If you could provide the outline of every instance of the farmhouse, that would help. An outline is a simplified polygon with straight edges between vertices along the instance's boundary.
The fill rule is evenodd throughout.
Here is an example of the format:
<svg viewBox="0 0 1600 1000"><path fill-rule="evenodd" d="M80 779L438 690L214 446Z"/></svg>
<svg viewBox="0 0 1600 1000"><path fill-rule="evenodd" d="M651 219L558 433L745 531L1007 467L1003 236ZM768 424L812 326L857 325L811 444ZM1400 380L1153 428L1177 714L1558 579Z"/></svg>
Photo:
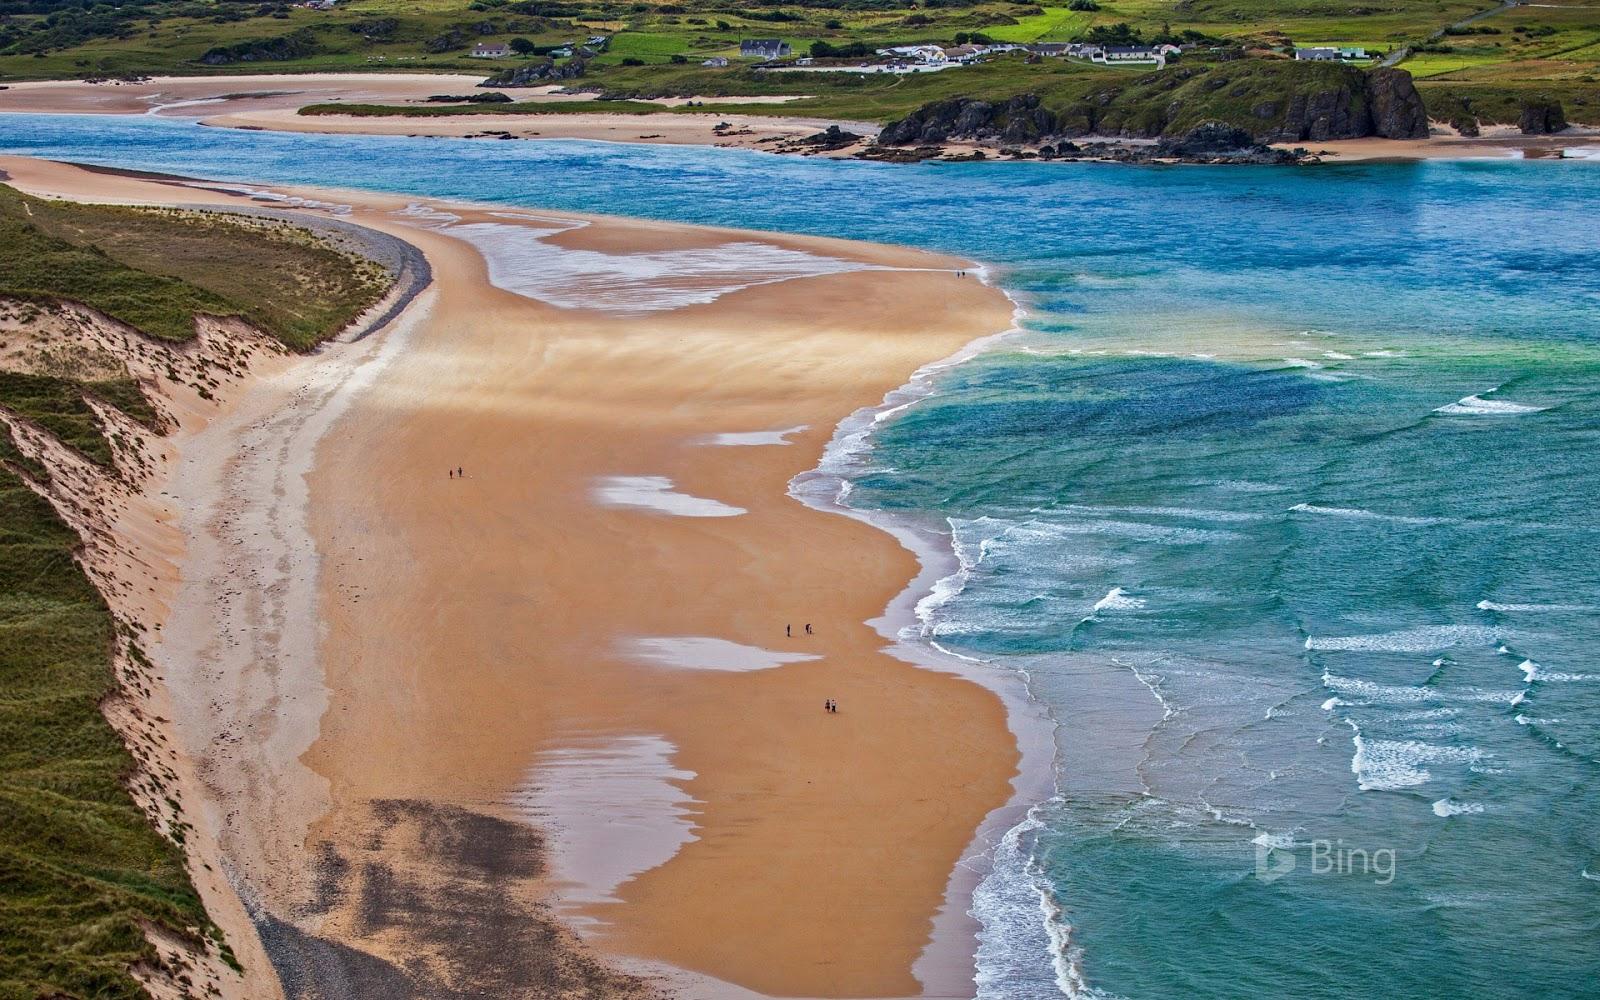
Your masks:
<svg viewBox="0 0 1600 1000"><path fill-rule="evenodd" d="M1098 61L1109 63L1130 62L1156 62L1162 59L1154 48L1146 46L1106 46L1101 51L1101 57Z"/></svg>
<svg viewBox="0 0 1600 1000"><path fill-rule="evenodd" d="M701 65L705 67L721 68L729 66L729 61L727 57L721 56L714 56L702 61Z"/></svg>
<svg viewBox="0 0 1600 1000"><path fill-rule="evenodd" d="M504 43L478 43L470 53L473 58L504 58L510 54L509 46Z"/></svg>
<svg viewBox="0 0 1600 1000"><path fill-rule="evenodd" d="M791 48L788 43L778 39L750 39L740 41L740 56L748 58L775 59L790 54Z"/></svg>
<svg viewBox="0 0 1600 1000"><path fill-rule="evenodd" d="M945 50L937 45L928 44L900 46L877 50L877 55L893 56L912 59L925 64L941 64L946 62Z"/></svg>
<svg viewBox="0 0 1600 1000"><path fill-rule="evenodd" d="M943 48L942 53L946 62L965 63L971 62L986 51L983 47L967 44Z"/></svg>
<svg viewBox="0 0 1600 1000"><path fill-rule="evenodd" d="M1364 60L1368 58L1366 51L1363 47L1313 47L1309 48L1295 48L1294 53L1294 59L1301 61L1345 61Z"/></svg>

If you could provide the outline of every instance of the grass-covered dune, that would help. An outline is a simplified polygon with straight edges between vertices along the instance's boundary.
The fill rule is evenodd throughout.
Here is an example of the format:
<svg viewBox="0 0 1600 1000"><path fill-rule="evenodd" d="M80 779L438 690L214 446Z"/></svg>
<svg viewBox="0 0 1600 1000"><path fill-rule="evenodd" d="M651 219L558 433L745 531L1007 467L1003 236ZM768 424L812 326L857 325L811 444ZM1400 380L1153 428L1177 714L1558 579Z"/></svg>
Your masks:
<svg viewBox="0 0 1600 1000"><path fill-rule="evenodd" d="M100 710L115 688L111 657L119 630L131 640L74 559L80 539L24 481L48 482L55 471L24 453L0 424L0 1000L70 997L115 1000L143 995L129 967L156 959L141 926L155 923L176 932L214 933L185 872L180 847L156 832L126 786L135 762ZM305 349L343 327L384 292L384 273L324 243L309 232L267 219L43 201L0 185L0 296L8 326L0 335L0 411L52 436L112 476L112 443L89 401L113 407L148 427L158 419L143 386L105 361L75 366L70 347L52 354L45 342L30 356L18 349L60 303L82 303L136 328L157 343L192 339L198 314L243 316L293 348Z"/></svg>
<svg viewBox="0 0 1600 1000"><path fill-rule="evenodd" d="M0 295L16 298L72 300L89 305L152 336L175 342L193 337L195 313L242 317L295 349L307 349L352 319L379 297L384 281L380 267L334 249L307 231L269 219L187 211L84 205L29 197L0 186Z"/></svg>
<svg viewBox="0 0 1600 1000"><path fill-rule="evenodd" d="M140 928L145 921L179 929L209 927L176 847L155 833L122 784L132 764L121 740L101 715L98 705L113 685L108 661L116 623L72 556L79 539L9 468L0 469L0 896L0 997L17 1000L45 997L122 998L142 995L128 967L154 958ZM80 399L84 389L54 380L0 375L6 405L56 417L51 426L71 425L76 445L88 453L104 452ZM20 459L8 436L0 436L0 456L10 466Z"/></svg>

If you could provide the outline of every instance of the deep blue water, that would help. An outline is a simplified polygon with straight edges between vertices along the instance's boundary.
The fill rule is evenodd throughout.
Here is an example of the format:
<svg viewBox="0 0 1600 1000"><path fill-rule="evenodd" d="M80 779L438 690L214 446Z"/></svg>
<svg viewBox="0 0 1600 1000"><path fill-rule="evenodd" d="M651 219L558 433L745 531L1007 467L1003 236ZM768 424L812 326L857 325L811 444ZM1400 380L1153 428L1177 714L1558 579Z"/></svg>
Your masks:
<svg viewBox="0 0 1600 1000"><path fill-rule="evenodd" d="M936 392L885 424L851 469L851 503L946 528L964 567L920 607L927 638L1001 669L1021 669L1058 721L1060 796L1037 807L981 894L983 996L1032 998L1070 991L1128 997L1600 997L1600 668L1593 654L1600 628L1600 163L1503 161L1283 169L1161 168L1026 163L901 166L804 160L741 152L579 143L297 136L215 130L159 119L0 116L0 150L237 180L309 183L900 242L978 257L1028 310L1024 332L937 377Z"/></svg>

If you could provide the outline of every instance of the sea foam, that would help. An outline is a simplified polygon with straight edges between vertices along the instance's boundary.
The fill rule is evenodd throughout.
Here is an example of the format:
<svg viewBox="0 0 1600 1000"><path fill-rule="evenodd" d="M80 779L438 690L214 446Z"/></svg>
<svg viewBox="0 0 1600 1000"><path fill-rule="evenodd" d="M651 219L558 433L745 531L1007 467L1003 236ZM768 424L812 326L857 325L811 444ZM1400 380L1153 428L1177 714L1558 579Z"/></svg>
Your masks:
<svg viewBox="0 0 1600 1000"><path fill-rule="evenodd" d="M1488 645L1496 641L1498 634L1494 629L1476 625L1441 625L1421 627L1382 633L1336 637L1307 637L1304 647L1309 650L1414 653L1431 652L1459 646Z"/></svg>
<svg viewBox="0 0 1600 1000"><path fill-rule="evenodd" d="M1424 526L1449 523L1447 519L1389 514L1362 509L1320 505L1308 503L1301 503L1288 508L1292 512L1313 514L1352 519L1384 521L1409 525Z"/></svg>
<svg viewBox="0 0 1600 1000"><path fill-rule="evenodd" d="M1520 415L1540 412L1548 408L1544 407L1515 403L1510 401L1485 399L1484 396L1497 391L1501 387L1497 386L1481 394L1468 395L1455 402L1438 407L1433 412L1446 415L1496 416Z"/></svg>
<svg viewBox="0 0 1600 1000"><path fill-rule="evenodd" d="M1131 596L1121 587L1114 587L1092 607L1091 614L1097 614L1103 611L1135 610L1145 607L1145 599Z"/></svg>
<svg viewBox="0 0 1600 1000"><path fill-rule="evenodd" d="M1536 613L1540 612L1557 613L1568 612L1575 613L1590 612L1598 610L1595 605L1551 603L1499 603L1486 600L1482 600L1476 604L1476 609L1504 613Z"/></svg>
<svg viewBox="0 0 1600 1000"><path fill-rule="evenodd" d="M1483 751L1473 747L1452 747L1412 740L1365 739L1356 723L1346 720L1353 731L1354 752L1350 769L1356 776L1361 791L1395 790L1424 784L1433 779L1428 765L1451 764L1472 764L1484 759Z"/></svg>

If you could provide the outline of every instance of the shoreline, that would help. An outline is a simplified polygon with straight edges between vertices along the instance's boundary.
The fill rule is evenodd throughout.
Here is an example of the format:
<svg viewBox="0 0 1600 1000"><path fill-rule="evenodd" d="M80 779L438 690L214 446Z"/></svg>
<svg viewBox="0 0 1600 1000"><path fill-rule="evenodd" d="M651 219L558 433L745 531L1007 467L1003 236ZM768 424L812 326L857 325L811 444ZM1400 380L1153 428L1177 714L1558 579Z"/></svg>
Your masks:
<svg viewBox="0 0 1600 1000"><path fill-rule="evenodd" d="M1059 725L1044 702L1033 695L1025 674L948 651L928 636L918 610L922 602L938 594L938 584L963 570L949 535L890 512L852 507L846 499L849 481L845 467L855 455L869 450L873 428L884 415L912 406L933 394L930 380L981 355L992 346L1020 334L1025 308L1013 299L1013 324L1009 329L975 339L950 356L926 364L875 406L864 407L840 422L817 468L794 477L789 494L817 509L859 520L892 536L918 559L918 572L870 624L885 639L891 654L924 668L954 674L992 690L1007 708L1007 725L1016 738L1021 756L1009 799L986 816L950 877L944 905L935 921L934 936L916 965L923 983L954 979L970 984L979 969L979 948L984 916L976 912L976 890L995 874L995 852L1007 836L1029 821L1035 808L1059 793L1055 731ZM967 960L959 963L951 962L958 941L966 944ZM992 284L988 266L980 264L975 271L984 284Z"/></svg>
<svg viewBox="0 0 1600 1000"><path fill-rule="evenodd" d="M450 117L299 116L297 109L315 102L418 103L439 91L476 89L479 76L369 73L247 74L236 76L160 77L136 84L90 84L79 81L29 81L0 92L0 113L67 114L157 114L215 127L308 134L540 140L578 140L650 145L689 145L851 159L864 147L860 142L837 149L816 150L794 142L834 125L871 138L880 127L867 122L750 114L720 115L714 108L719 99L707 97L708 113L633 114L604 111L600 101L595 112L566 112L548 115L487 113ZM1452 134L1435 122L1436 135L1414 141L1370 138L1270 144L1283 152L1302 146L1328 165L1397 161L1590 158L1600 157L1600 129L1576 126L1561 134L1523 136L1512 126L1487 126L1482 137L1470 138ZM938 155L964 161L981 151L990 162L1012 162L995 147L955 141L944 144ZM571 101L593 99L593 95L558 93L560 86L529 88L518 99ZM1072 141L1082 144L1111 143L1118 149L1140 149L1152 141L1087 135ZM897 154L873 159L914 161L920 154L908 147L890 147ZM1062 158L1061 162L1122 162L1113 155ZM762 98L741 98L741 103L766 103ZM162 97L177 98L169 104L155 104ZM669 107L679 98L656 102Z"/></svg>
<svg viewBox="0 0 1600 1000"><path fill-rule="evenodd" d="M894 268L886 272L864 272L858 271L830 276L790 278L775 285L747 285L740 291L726 293L735 297L776 298L783 301L795 301L794 294L799 286L822 282L841 283L853 286L867 279L881 282L882 280L907 281L915 283L920 287L932 281L934 285L928 285L929 289L949 285L952 291L964 293L961 287L947 277L921 271L921 266L912 271L905 271L903 267L913 262L934 261L933 256L913 251L859 244L851 244L844 241L816 240L809 238L780 236L773 234L753 234L724 230L706 230L655 223L626 222L598 217L573 216L567 213L547 213L540 212L537 217L568 218L577 218L585 220L585 225L595 230L604 229L636 229L657 235L644 237L647 244L653 239L683 239L676 234L687 231L696 234L696 239L704 239L710 236L726 238L725 234L735 234L747 239L790 246L804 246L810 248L809 252L828 251L832 252L851 251L855 253L867 253L886 254L891 258L885 262L894 264ZM954 942L948 940L951 932L946 929L936 934L936 938L915 949L914 964L918 969L920 976L937 977L946 982L953 981L944 977L954 975L954 969L958 967L964 970L966 981L970 983L972 951L974 943L968 934L963 949L964 954L958 960L953 953ZM963 861L951 866L943 866L936 897L940 901L937 908L941 916L936 918L944 927L948 927L953 919L956 927L960 927L965 917L961 903L964 890L961 882ZM1005 805L995 805L992 810L986 810L987 816L966 831L960 838L959 857L965 860L974 852L974 845L979 845L984 830L995 821L991 818ZM441 204L427 199L394 199L368 193L352 193L352 200L366 205L353 213L357 217L373 210L373 203L382 204L390 217L394 215L395 202L428 202L432 204ZM332 438L323 440L316 462L323 472L313 472L311 479L312 496L317 495L319 490L326 489L326 485L319 485L319 480L325 476L328 459L323 452L330 447L337 447L342 437L348 432L348 428L342 423L343 430ZM329 678L334 689L330 695L335 701L324 715L324 731L319 740L327 739L326 722L340 710L337 679ZM575 241L580 245L569 248L576 250L586 243L592 245L594 238L603 235L594 231L584 235L584 230L579 228L577 237L568 238L564 235L557 237L545 237L549 239L566 239L568 243ZM913 667L919 677L914 684L919 689L936 687L941 683L930 679L936 675L919 667ZM846 986L843 993L836 993L832 987L814 991L819 995L870 995L859 986ZM910 593L902 578L895 592L901 596L895 596L890 603L909 603L915 599L904 596ZM671 868L685 852L697 849L696 843L691 843L663 867L647 874L654 876ZM335 912L319 919L320 925L325 929L343 922ZM425 338L429 325L439 326L437 318L430 320L425 316L418 316L414 308L410 315L423 325ZM151 194L167 195L167 191L163 191L153 182L128 179L126 183L132 185L147 185L157 189ZM484 213L504 215L509 214L506 206L494 206L475 210ZM319 571L323 577L338 575L338 568L327 566L325 553L323 570ZM1018 793L1011 780L1005 781L1010 790L1004 798L1009 802L1017 797ZM394 223L390 218L388 226L380 227L380 231L388 231L394 236L396 225L405 226L409 223ZM740 449L730 451L745 452L763 451L772 452L782 452L782 448ZM228 197L213 189L206 193L219 198L225 207L229 203ZM727 452L731 449L713 448L702 448L698 450L702 456L714 452ZM336 590L340 584L324 579L323 585L325 594L330 588ZM716 496L716 491L685 486L698 495L709 493ZM327 511L326 505L313 504L313 521L319 517L318 510ZM929 571L924 568L913 577L912 588ZM945 958L935 961L928 957L948 950L952 953ZM884 995L905 995L899 987L884 991ZM335 635L349 623L336 621L333 626ZM1012 711L1006 708L999 719L1003 728L1007 728L1004 719ZM424 246L424 253L437 253L439 246ZM723 430L741 430L738 426L726 426L726 418L718 418L724 423ZM882 610L883 605L879 604L876 609L861 617L868 618ZM809 446L803 446L799 451L789 454L802 455L809 453ZM806 437L812 440L819 440L820 428ZM314 768L319 765L315 751L309 759ZM932 967L941 964L952 971L946 973ZM325 200L323 192L313 192L314 197L318 200ZM757 409L771 409L772 403L768 400ZM331 787L337 796L339 788L339 783L336 779ZM1008 742L1015 743L1017 735L1008 732ZM420 241L424 244L436 241L437 237L429 237ZM638 877L631 882L625 883L624 890L640 881ZM468 248L466 252L475 257L478 251ZM607 233L602 243L615 238ZM689 307L690 311L697 310L703 311L705 307ZM541 307L535 312L548 312L548 307ZM319 531L313 524L312 535L317 536ZM325 651L320 654L325 661L330 654ZM380 392L382 387L376 390L368 388L367 393ZM874 976L879 980L885 982L891 981L881 976ZM495 299L501 296L497 289L492 295ZM261 185L261 189L273 189L271 185ZM702 772L700 782L710 776ZM191 196L195 190L184 185ZM673 905L671 911L676 912L681 906ZM118 186L106 180L102 182L113 187ZM680 752L687 751L680 740ZM378 342L382 342L391 335L385 334ZM793 423L778 424L774 421L775 425L794 426ZM419 235L407 229L406 235ZM882 538L875 527L873 535ZM782 989L785 994L794 993L789 989ZM344 193L335 193L335 197L342 198ZM392 380L395 376L392 372L386 378ZM940 335L948 341L950 334ZM398 360L403 365L406 359L402 357ZM705 801L705 796L699 796L699 801ZM902 276L897 278L888 277L896 274ZM659 929L650 933L659 935ZM165 196L153 200L166 200ZM352 218L341 214L340 218ZM441 310L435 304L436 313ZM457 259L461 257L458 247ZM780 496L779 502L787 499ZM713 630L707 634L718 634ZM708 821L702 818L702 825ZM961 343L971 339L966 337ZM953 694L957 689L949 689ZM451 208L459 207L452 203ZM449 283L448 276L444 287ZM424 348L412 348L419 351ZM814 980L820 983L826 980ZM355 218L359 222L365 220ZM89 187L95 186L90 182ZM972 288L975 283L967 287ZM918 336L928 335L923 333Z"/></svg>

